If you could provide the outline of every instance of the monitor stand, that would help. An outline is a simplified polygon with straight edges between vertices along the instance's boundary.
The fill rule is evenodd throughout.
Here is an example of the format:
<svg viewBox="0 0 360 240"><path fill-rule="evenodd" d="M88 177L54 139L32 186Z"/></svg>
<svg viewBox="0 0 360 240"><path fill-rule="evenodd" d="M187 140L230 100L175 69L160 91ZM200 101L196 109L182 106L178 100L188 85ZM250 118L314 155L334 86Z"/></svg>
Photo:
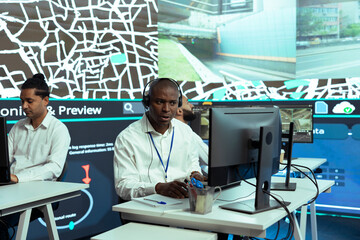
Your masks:
<svg viewBox="0 0 360 240"><path fill-rule="evenodd" d="M274 133L274 127L260 127L260 138L258 146L259 150L258 159L257 175L256 180L256 190L255 199L252 199L223 205L219 206L224 209L245 213L250 214L266 211L272 209L282 207L276 200L271 200L269 195L271 183L272 169L272 149L275 134ZM289 205L289 203L285 201L284 205Z"/></svg>
<svg viewBox="0 0 360 240"><path fill-rule="evenodd" d="M293 140L294 124L292 121L290 124L290 127L289 134L284 134L282 135L283 137L288 139L287 146L287 152L286 150L287 156L287 161L286 172L285 183L272 183L271 188L271 190L282 191L295 191L296 189L296 183L290 183L290 179L292 155Z"/></svg>

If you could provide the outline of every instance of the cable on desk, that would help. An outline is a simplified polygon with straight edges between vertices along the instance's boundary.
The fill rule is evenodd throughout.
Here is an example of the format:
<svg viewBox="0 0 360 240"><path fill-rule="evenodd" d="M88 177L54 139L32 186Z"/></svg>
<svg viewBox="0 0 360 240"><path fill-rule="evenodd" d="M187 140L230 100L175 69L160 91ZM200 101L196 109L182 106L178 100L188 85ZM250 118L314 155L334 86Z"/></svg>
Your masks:
<svg viewBox="0 0 360 240"><path fill-rule="evenodd" d="M306 206L312 203L316 200L319 195L320 194L318 185L317 180L313 171L313 170L308 167L300 165L295 164L291 164L291 168L292 167L294 168L305 176L315 185L317 192L315 196L315 197L308 201L308 203L302 205L302 206ZM313 177L314 178L310 178L309 176L299 169L299 167L304 168L305 168L310 171Z"/></svg>
<svg viewBox="0 0 360 240"><path fill-rule="evenodd" d="M241 199L246 198L250 196L256 192L254 191L249 194L245 196L239 197L235 199L230 200L218 199L217 200L217 201L230 202L236 201Z"/></svg>
<svg viewBox="0 0 360 240"><path fill-rule="evenodd" d="M275 197L273 196L277 194L272 194L264 190L262 191L267 194L271 197L274 198L287 213L288 217L290 221L287 233L285 238L281 238L283 239L287 239L291 240L292 237L294 233L294 221L293 217L287 207L284 203L284 201L281 196L279 197L283 200L282 201ZM247 181L247 180L243 178L239 172L240 171L237 171L237 175L239 176L241 180L252 186L256 188L256 185ZM278 228L277 233L274 239L272 240L276 240L278 237L278 236L280 229L280 224L278 224ZM246 171L245 175L249 170L251 167L252 169L254 165L253 165ZM269 240L271 239L266 239L266 238L264 239Z"/></svg>
<svg viewBox="0 0 360 240"><path fill-rule="evenodd" d="M273 192L270 193L276 196L281 199L282 202L286 202L285 201L282 196Z"/></svg>
<svg viewBox="0 0 360 240"><path fill-rule="evenodd" d="M283 237L281 240L285 240L286 239L291 240L293 236L294 232L295 225L295 221L293 217L287 207L284 202L285 202L284 199L282 199L282 197L276 194L268 192L263 189L263 191L266 195L267 194L280 204L280 205L287 213L288 217L290 221L287 233L284 239ZM252 186L256 188L256 185L250 182L243 178L237 168L237 174L241 180ZM280 224L278 224L278 228L277 233L274 239L271 240L277 240L278 236L280 229ZM251 167L247 170L245 174L249 171L249 169L254 168L254 164L252 164ZM278 199L275 195L281 198L282 200ZM270 240L270 239L265 238L265 240ZM252 238L255 239L257 238Z"/></svg>
<svg viewBox="0 0 360 240"><path fill-rule="evenodd" d="M226 200L220 198L216 200L226 202L231 202L236 201L241 199L246 198L253 194L254 193L256 192L254 191L249 194L248 195L239 197L231 200ZM236 175L242 180L244 180L244 177L240 174L238 169L236 169ZM253 167L253 163L246 171L243 175L246 176Z"/></svg>
<svg viewBox="0 0 360 240"><path fill-rule="evenodd" d="M267 194L280 204L280 205L287 213L288 217L290 221L288 230L286 235L285 238L280 239L283 240L291 240L293 236L295 223L294 219L287 207L284 203L284 201L282 201L273 195L276 195L264 190L263 191L264 193ZM242 179L243 181L252 186L256 187L256 185L247 181L248 180ZM276 240L278 236L278 233L277 233L275 238L272 240ZM279 232L280 225L278 225L278 230ZM267 240L271 240L266 238L265 238Z"/></svg>

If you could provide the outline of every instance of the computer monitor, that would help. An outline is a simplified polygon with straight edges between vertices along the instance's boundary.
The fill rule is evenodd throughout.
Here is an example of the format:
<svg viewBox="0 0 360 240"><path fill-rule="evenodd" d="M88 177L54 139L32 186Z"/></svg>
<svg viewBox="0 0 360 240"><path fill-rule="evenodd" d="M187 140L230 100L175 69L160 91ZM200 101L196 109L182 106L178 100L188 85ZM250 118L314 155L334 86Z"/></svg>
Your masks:
<svg viewBox="0 0 360 240"><path fill-rule="evenodd" d="M291 121L294 123L293 142L296 143L313 143L313 105L279 105L281 115L282 125L282 130L284 134L289 133L290 125Z"/></svg>
<svg viewBox="0 0 360 240"><path fill-rule="evenodd" d="M8 184L11 183L10 174L10 167L9 161L8 144L7 133L6 122L6 118L4 117L0 117L0 185L4 184Z"/></svg>
<svg viewBox="0 0 360 240"><path fill-rule="evenodd" d="M242 174L247 173L252 164L256 164L256 195L254 200L222 206L223 208L230 209L227 207L236 208L234 210L249 213L255 213L280 206L274 201L270 201L268 193L271 185L271 176L279 171L279 166L281 147L281 121L279 108L275 107L228 108L224 107L220 108L212 107L210 111L209 156L208 186L219 186L224 188L236 185L243 179L250 177Z"/></svg>

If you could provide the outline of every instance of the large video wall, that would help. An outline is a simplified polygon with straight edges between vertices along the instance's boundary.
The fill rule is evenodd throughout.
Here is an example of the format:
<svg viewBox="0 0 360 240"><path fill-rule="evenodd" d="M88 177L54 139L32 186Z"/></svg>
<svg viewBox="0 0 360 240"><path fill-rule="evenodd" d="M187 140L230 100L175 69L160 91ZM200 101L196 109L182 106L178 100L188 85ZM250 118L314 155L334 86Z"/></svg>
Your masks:
<svg viewBox="0 0 360 240"><path fill-rule="evenodd" d="M96 234L121 225L119 215L111 211L111 206L118 202L113 183L113 144L118 133L142 115L144 110L140 102L144 85L156 77L172 77L179 81L183 93L191 100L199 102L208 101L252 101L256 102L283 101L291 103L295 101L308 101L315 105L314 126L314 142L310 144L295 144L294 157L320 157L328 160L318 177L335 180L336 184L331 194L323 194L318 201L321 210L356 215L360 214L360 194L355 194L360 188L360 179L356 174L360 169L360 162L356 150L360 144L359 110L360 79L357 52L360 48L359 36L348 37L339 27L338 35L334 35L332 30L327 33L318 29L311 32L298 32L300 19L307 20L299 11L322 12L331 23L334 11L342 14L343 26L357 23L351 16L358 14L351 10L358 1L334 1L329 5L321 5L322 0L313 0L312 4L302 5L294 0L276 0L272 1L260 0L245 1L252 4L230 6L229 12L205 8L189 1L171 0L124 1L104 0L81 1L53 0L9 0L0 2L0 115L7 116L9 129L19 119L24 117L19 101L20 87L24 80L39 72L45 75L51 90L50 111L68 126L72 139L67 160L69 165L65 181L90 183L90 188L82 193L81 197L62 202L55 215L61 238L73 239ZM47 233L42 221L36 219L29 228L31 239L46 239Z"/></svg>

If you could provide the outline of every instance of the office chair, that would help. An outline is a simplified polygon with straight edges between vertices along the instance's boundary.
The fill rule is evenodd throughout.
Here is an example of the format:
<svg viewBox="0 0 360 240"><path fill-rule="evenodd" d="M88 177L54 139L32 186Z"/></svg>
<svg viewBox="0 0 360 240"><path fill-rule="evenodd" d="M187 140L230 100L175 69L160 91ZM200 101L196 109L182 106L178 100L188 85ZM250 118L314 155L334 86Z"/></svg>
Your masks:
<svg viewBox="0 0 360 240"><path fill-rule="evenodd" d="M67 171L68 166L66 161L65 161L63 169L61 173L57 179L56 181L60 182L63 181L64 177L65 178ZM59 206L59 202L56 202L52 204L53 211L57 210Z"/></svg>
<svg viewBox="0 0 360 240"><path fill-rule="evenodd" d="M65 161L63 169L61 173L57 179L56 181L62 181L64 178L66 174L67 169L68 165L67 167L67 162Z"/></svg>

